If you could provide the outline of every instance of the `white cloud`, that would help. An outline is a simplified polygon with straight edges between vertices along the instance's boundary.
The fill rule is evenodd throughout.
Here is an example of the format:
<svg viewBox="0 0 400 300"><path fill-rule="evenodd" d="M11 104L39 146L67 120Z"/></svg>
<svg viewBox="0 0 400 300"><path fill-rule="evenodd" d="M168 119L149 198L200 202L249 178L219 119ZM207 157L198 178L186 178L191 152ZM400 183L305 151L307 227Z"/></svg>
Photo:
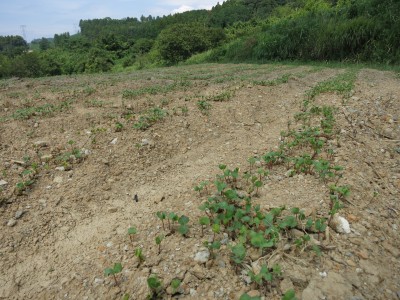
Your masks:
<svg viewBox="0 0 400 300"><path fill-rule="evenodd" d="M192 7L187 5L183 5L179 7L180 8L174 9L172 10L172 14L181 13L195 9Z"/></svg>

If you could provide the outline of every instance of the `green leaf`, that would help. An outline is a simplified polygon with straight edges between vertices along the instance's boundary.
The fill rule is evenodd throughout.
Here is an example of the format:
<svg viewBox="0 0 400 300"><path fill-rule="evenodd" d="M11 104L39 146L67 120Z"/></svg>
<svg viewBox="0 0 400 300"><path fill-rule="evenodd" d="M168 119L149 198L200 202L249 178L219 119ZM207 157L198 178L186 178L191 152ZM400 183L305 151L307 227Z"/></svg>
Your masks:
<svg viewBox="0 0 400 300"><path fill-rule="evenodd" d="M199 220L199 224L202 225L208 225L210 224L210 220L209 217L203 216L205 217L201 217Z"/></svg>
<svg viewBox="0 0 400 300"><path fill-rule="evenodd" d="M155 239L155 241L157 245L161 244L161 243L164 238L164 236L160 235L161 236L157 236Z"/></svg>
<svg viewBox="0 0 400 300"><path fill-rule="evenodd" d="M215 222L212 226L212 230L213 232L218 234L220 231L220 224L216 224Z"/></svg>
<svg viewBox="0 0 400 300"><path fill-rule="evenodd" d="M300 213L300 209L296 207L292 208L291 211L292 213L297 215L298 214Z"/></svg>
<svg viewBox="0 0 400 300"><path fill-rule="evenodd" d="M130 295L128 294L124 294L124 297L123 295L122 300L129 300L130 299Z"/></svg>
<svg viewBox="0 0 400 300"><path fill-rule="evenodd" d="M242 295L241 296L239 299L240 300L260 300L261 298L257 296L253 297L250 296L246 293Z"/></svg>
<svg viewBox="0 0 400 300"><path fill-rule="evenodd" d="M186 225L182 225L178 227L178 231L180 234L185 236L189 231L189 227Z"/></svg>
<svg viewBox="0 0 400 300"><path fill-rule="evenodd" d="M183 215L179 218L178 223L181 225L185 225L189 222L189 218L187 216Z"/></svg>
<svg viewBox="0 0 400 300"><path fill-rule="evenodd" d="M264 234L263 232L257 232L252 231L250 234L251 239L250 241L253 246L260 248L268 248L274 246L274 242L272 239L270 240L265 239Z"/></svg>
<svg viewBox="0 0 400 300"><path fill-rule="evenodd" d="M232 254L233 254L232 259L235 263L239 264L242 263L246 255L246 248L243 244L239 243L231 248Z"/></svg>
<svg viewBox="0 0 400 300"><path fill-rule="evenodd" d="M150 276L147 280L147 283L148 285L151 290L156 290L160 288L161 286L161 282L157 277L156 275L154 275Z"/></svg>
<svg viewBox="0 0 400 300"><path fill-rule="evenodd" d="M291 289L287 291L285 291L287 292L283 295L282 300L297 300L295 293L296 292L292 289Z"/></svg>
<svg viewBox="0 0 400 300"><path fill-rule="evenodd" d="M106 268L104 271L105 276L107 276L115 274L114 269L112 268Z"/></svg>
<svg viewBox="0 0 400 300"><path fill-rule="evenodd" d="M279 227L283 229L288 228L292 228L296 227L298 223L297 222L296 218L293 216L287 216L283 221L279 223Z"/></svg>
<svg viewBox="0 0 400 300"><path fill-rule="evenodd" d="M181 280L177 278L173 278L175 279L172 279L171 284L171 286L173 289L174 290L178 289L181 284Z"/></svg>
<svg viewBox="0 0 400 300"><path fill-rule="evenodd" d="M137 233L137 229L134 227L130 227L128 230L128 234L130 235L135 234Z"/></svg>
<svg viewBox="0 0 400 300"><path fill-rule="evenodd" d="M219 167L220 170L225 170L226 169L226 165L222 164L220 164Z"/></svg>
<svg viewBox="0 0 400 300"><path fill-rule="evenodd" d="M168 218L173 221L177 221L178 219L178 215L173 212L171 212L170 214L169 212Z"/></svg>
<svg viewBox="0 0 400 300"><path fill-rule="evenodd" d="M115 262L114 267L113 269L115 274L120 273L122 271L122 267L123 268L121 263L116 263Z"/></svg>
<svg viewBox="0 0 400 300"><path fill-rule="evenodd" d="M166 217L166 213L161 211L158 211L156 214L159 219L164 220Z"/></svg>
<svg viewBox="0 0 400 300"><path fill-rule="evenodd" d="M234 200L238 199L238 195L236 191L234 190L228 189L230 190L225 191L224 194L229 200Z"/></svg>
<svg viewBox="0 0 400 300"><path fill-rule="evenodd" d="M214 183L217 188L218 192L219 193L220 193L227 187L226 183L219 181L215 181Z"/></svg>
<svg viewBox="0 0 400 300"><path fill-rule="evenodd" d="M217 249L216 250L220 249L221 245L221 242L219 241L214 241L211 245L210 247L213 249Z"/></svg>

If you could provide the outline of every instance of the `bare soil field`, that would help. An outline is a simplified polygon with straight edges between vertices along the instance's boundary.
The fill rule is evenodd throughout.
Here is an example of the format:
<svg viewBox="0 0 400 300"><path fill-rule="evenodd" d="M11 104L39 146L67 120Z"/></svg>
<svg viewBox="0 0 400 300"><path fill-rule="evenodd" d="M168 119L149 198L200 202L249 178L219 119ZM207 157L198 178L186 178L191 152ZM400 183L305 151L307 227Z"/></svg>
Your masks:
<svg viewBox="0 0 400 300"><path fill-rule="evenodd" d="M399 201L400 179L400 80L397 73L370 69L285 65L227 65L210 64L139 71L134 73L68 76L33 79L0 80L0 299L240 299L281 299L286 292L286 299L400 299L400 205Z"/></svg>

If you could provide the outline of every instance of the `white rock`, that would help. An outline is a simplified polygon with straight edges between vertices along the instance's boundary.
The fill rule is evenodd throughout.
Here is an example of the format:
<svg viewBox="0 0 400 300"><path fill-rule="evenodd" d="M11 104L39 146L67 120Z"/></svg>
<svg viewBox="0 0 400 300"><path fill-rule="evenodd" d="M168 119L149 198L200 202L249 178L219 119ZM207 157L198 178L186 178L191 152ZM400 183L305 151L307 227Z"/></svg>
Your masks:
<svg viewBox="0 0 400 300"><path fill-rule="evenodd" d="M118 138L114 138L114 139L109 143L113 145L117 144Z"/></svg>
<svg viewBox="0 0 400 300"><path fill-rule="evenodd" d="M104 280L99 278L95 278L94 283L95 285L99 285L104 283Z"/></svg>
<svg viewBox="0 0 400 300"><path fill-rule="evenodd" d="M16 225L17 221L13 218L12 218L8 221L7 226L12 227Z"/></svg>
<svg viewBox="0 0 400 300"><path fill-rule="evenodd" d="M351 232L349 223L346 219L342 217L337 214L335 214L332 218L330 225L337 233L345 233L347 234Z"/></svg>
<svg viewBox="0 0 400 300"><path fill-rule="evenodd" d="M59 167L56 167L55 170L60 171L65 171L65 167L63 166Z"/></svg>
<svg viewBox="0 0 400 300"><path fill-rule="evenodd" d="M60 176L56 176L53 181L53 182L58 183L59 183L59 184L63 182L63 178Z"/></svg>
<svg viewBox="0 0 400 300"><path fill-rule="evenodd" d="M9 183L3 180L0 180L0 186L4 186L8 184Z"/></svg>
<svg viewBox="0 0 400 300"><path fill-rule="evenodd" d="M197 262L201 263L205 263L209 260L210 254L209 250L206 248L201 248L199 252L196 253L194 260Z"/></svg>
<svg viewBox="0 0 400 300"><path fill-rule="evenodd" d="M22 210L18 210L15 214L15 219L20 219L25 212Z"/></svg>

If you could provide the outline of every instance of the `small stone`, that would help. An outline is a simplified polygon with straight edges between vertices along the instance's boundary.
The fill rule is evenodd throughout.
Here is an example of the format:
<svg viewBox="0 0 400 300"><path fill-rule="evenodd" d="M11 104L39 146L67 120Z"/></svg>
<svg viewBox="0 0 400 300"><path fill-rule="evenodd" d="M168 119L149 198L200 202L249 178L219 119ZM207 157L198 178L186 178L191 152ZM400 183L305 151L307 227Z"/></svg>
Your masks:
<svg viewBox="0 0 400 300"><path fill-rule="evenodd" d="M99 278L95 278L94 283L95 285L99 285L104 283L104 280Z"/></svg>
<svg viewBox="0 0 400 300"><path fill-rule="evenodd" d="M34 128L36 128L40 125L38 123L34 123Z"/></svg>
<svg viewBox="0 0 400 300"><path fill-rule="evenodd" d="M394 247L391 244L390 245L386 239L382 244L383 248L392 254L395 258L399 258L400 256L400 250Z"/></svg>
<svg viewBox="0 0 400 300"><path fill-rule="evenodd" d="M355 253L361 258L364 259L368 259L369 255L368 254L365 250L361 250Z"/></svg>
<svg viewBox="0 0 400 300"><path fill-rule="evenodd" d="M294 286L292 282L289 278L286 278L282 280L280 284L280 289L282 293L284 293L289 290L293 289L294 291Z"/></svg>
<svg viewBox="0 0 400 300"><path fill-rule="evenodd" d="M107 212L111 213L115 213L119 210L116 208L111 208L107 210L109 211Z"/></svg>
<svg viewBox="0 0 400 300"><path fill-rule="evenodd" d="M58 171L65 171L65 167L63 166L59 167L56 167L55 170Z"/></svg>
<svg viewBox="0 0 400 300"><path fill-rule="evenodd" d="M197 296L197 291L195 289L191 288L190 289L189 293L191 297L193 297Z"/></svg>
<svg viewBox="0 0 400 300"><path fill-rule="evenodd" d="M110 143L110 144L115 145L117 144L118 140L118 138L114 138Z"/></svg>
<svg viewBox="0 0 400 300"><path fill-rule="evenodd" d="M195 256L194 261L201 263L205 263L209 260L210 254L209 250L206 248L201 248L199 252L197 252Z"/></svg>
<svg viewBox="0 0 400 300"><path fill-rule="evenodd" d="M8 227L12 227L16 225L17 223L16 219L12 218L8 221L7 225Z"/></svg>
<svg viewBox="0 0 400 300"><path fill-rule="evenodd" d="M261 295L259 290L252 290L246 293L252 298L256 297L260 297Z"/></svg>
<svg viewBox="0 0 400 300"><path fill-rule="evenodd" d="M3 180L0 180L0 186L4 186L8 184L9 183Z"/></svg>
<svg viewBox="0 0 400 300"><path fill-rule="evenodd" d="M46 141L37 141L33 144L37 147L41 147L45 148L43 147L48 147L49 145L50 144Z"/></svg>
<svg viewBox="0 0 400 300"><path fill-rule="evenodd" d="M200 280L205 278L206 277L205 274L206 274L204 268L203 268L197 264L190 270L191 273Z"/></svg>
<svg viewBox="0 0 400 300"><path fill-rule="evenodd" d="M20 210L18 210L15 214L15 219L20 219L25 212L26 211Z"/></svg>
<svg viewBox="0 0 400 300"><path fill-rule="evenodd" d="M45 155L41 156L41 160L44 161L48 161L52 159L53 157L53 155L49 154L47 155Z"/></svg>
<svg viewBox="0 0 400 300"><path fill-rule="evenodd" d="M113 244L112 242L108 242L106 245L106 247L110 248L114 245Z"/></svg>
<svg viewBox="0 0 400 300"><path fill-rule="evenodd" d="M26 165L24 161L14 160L12 160L11 163L14 164L24 166Z"/></svg>
<svg viewBox="0 0 400 300"><path fill-rule="evenodd" d="M149 143L150 143L148 139L142 139L141 144L139 145L144 146L149 145Z"/></svg>
<svg viewBox="0 0 400 300"><path fill-rule="evenodd" d="M346 219L342 217L337 214L335 214L332 218L330 225L337 233L345 233L349 234L351 232L349 223Z"/></svg>
<svg viewBox="0 0 400 300"><path fill-rule="evenodd" d="M56 176L53 180L54 184L55 183L61 184L63 182L63 178L60 176Z"/></svg>
<svg viewBox="0 0 400 300"><path fill-rule="evenodd" d="M352 267L356 267L356 263L352 260L348 259L349 260L346 260L347 265L348 265Z"/></svg>

